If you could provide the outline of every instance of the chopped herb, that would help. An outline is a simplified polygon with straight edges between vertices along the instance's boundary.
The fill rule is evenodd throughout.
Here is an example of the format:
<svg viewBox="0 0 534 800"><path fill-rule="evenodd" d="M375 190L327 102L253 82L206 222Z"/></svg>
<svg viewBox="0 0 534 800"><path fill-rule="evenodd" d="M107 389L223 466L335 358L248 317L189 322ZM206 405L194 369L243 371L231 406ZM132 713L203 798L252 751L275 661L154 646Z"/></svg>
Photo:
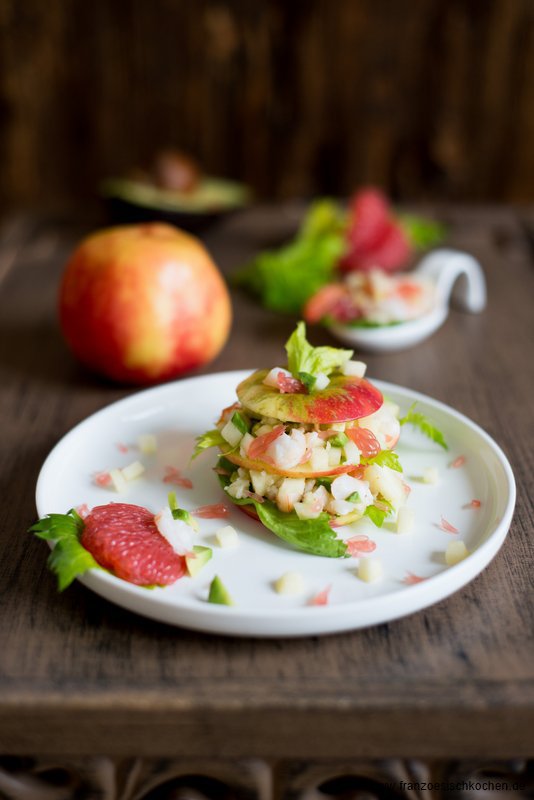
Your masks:
<svg viewBox="0 0 534 800"><path fill-rule="evenodd" d="M354 503L359 503L361 499L358 491L356 491L352 493L345 499L349 502Z"/></svg>
<svg viewBox="0 0 534 800"><path fill-rule="evenodd" d="M299 380L304 384L308 392L312 391L316 383L317 379L316 377L306 372L300 371L298 375Z"/></svg>
<svg viewBox="0 0 534 800"><path fill-rule="evenodd" d="M373 505L369 505L365 510L364 515L368 517L372 521L374 525L380 528L383 524L388 512L384 510L380 509Z"/></svg>
<svg viewBox="0 0 534 800"><path fill-rule="evenodd" d="M198 531L199 527L198 521L192 517L192 515L186 510L179 507L175 491L171 491L168 495L168 502L172 515L173 519L183 521L186 523L196 531Z"/></svg>
<svg viewBox="0 0 534 800"><path fill-rule="evenodd" d="M238 429L240 433L245 434L249 432L249 425L244 417L239 411L235 411L232 416L231 419L232 424Z"/></svg>
<svg viewBox="0 0 534 800"><path fill-rule="evenodd" d="M343 432L339 432L328 440L332 447L344 447L349 441L349 437Z"/></svg>

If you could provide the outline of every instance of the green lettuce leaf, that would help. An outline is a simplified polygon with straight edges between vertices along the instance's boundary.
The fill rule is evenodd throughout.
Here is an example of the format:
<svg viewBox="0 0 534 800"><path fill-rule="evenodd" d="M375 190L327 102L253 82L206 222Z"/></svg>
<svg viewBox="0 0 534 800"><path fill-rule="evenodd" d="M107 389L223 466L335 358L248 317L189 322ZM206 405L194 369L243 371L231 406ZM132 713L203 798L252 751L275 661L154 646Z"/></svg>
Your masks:
<svg viewBox="0 0 534 800"><path fill-rule="evenodd" d="M266 251L255 257L253 261L233 276L232 282L258 296L265 307L275 311L299 314L309 298L325 285L334 279L336 265L345 248L345 238L344 234L345 216L338 205L331 200L321 199L312 204L295 239L277 250Z"/></svg>
<svg viewBox="0 0 534 800"><path fill-rule="evenodd" d="M384 328L396 326L404 324L403 321L393 321L385 323L377 322L362 318L358 319L350 320L343 322L344 327L345 326L356 328ZM337 320L332 317L326 316L324 320L325 325L332 325L339 324L339 320Z"/></svg>
<svg viewBox="0 0 534 800"><path fill-rule="evenodd" d="M348 557L347 547L345 543L337 538L335 532L329 524L329 514L323 513L315 520L300 520L294 512L286 513L279 510L276 505L267 500L260 504L252 498L235 499L228 494L229 500L238 505L253 505L262 523L277 536L299 550L315 555L334 558ZM219 480L223 488L230 482L228 476L218 475Z"/></svg>
<svg viewBox="0 0 534 800"><path fill-rule="evenodd" d="M216 446L227 446L228 444L218 429L213 429L197 437L196 438L196 444L192 454L191 461L199 455L206 449Z"/></svg>
<svg viewBox="0 0 534 800"><path fill-rule="evenodd" d="M316 376L321 373L328 375L341 366L352 357L354 351L330 347L314 347L306 340L306 327L304 322L300 321L286 343L285 347L288 358L288 368L294 377L298 378L301 373Z"/></svg>
<svg viewBox="0 0 534 800"><path fill-rule="evenodd" d="M410 424L418 429L425 435L444 449L448 451L448 446L442 432L437 428L433 424L423 413L414 411L416 403L412 403L406 415L399 420L401 425Z"/></svg>
<svg viewBox="0 0 534 800"><path fill-rule="evenodd" d="M398 220L413 247L417 249L422 250L437 246L442 242L445 237L447 231L446 226L430 219L413 215L399 215Z"/></svg>
<svg viewBox="0 0 534 800"><path fill-rule="evenodd" d="M93 568L100 568L91 554L81 545L80 540L85 523L73 508L66 514L51 514L41 519L30 528L29 532L43 539L55 542L54 547L48 559L48 566L56 575L58 579L58 590L62 591L70 585L75 578Z"/></svg>

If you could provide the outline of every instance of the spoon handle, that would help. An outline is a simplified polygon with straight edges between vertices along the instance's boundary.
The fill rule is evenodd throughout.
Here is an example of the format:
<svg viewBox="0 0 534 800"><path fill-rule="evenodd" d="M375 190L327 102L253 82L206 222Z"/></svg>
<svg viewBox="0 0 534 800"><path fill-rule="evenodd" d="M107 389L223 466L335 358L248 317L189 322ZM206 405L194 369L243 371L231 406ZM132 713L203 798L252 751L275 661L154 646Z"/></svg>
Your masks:
<svg viewBox="0 0 534 800"><path fill-rule="evenodd" d="M450 249L437 249L422 259L415 271L418 276L429 278L435 282L439 303L446 306L452 298L455 305L470 313L479 313L483 311L486 305L486 284L483 270L479 262L472 256L464 252Z"/></svg>

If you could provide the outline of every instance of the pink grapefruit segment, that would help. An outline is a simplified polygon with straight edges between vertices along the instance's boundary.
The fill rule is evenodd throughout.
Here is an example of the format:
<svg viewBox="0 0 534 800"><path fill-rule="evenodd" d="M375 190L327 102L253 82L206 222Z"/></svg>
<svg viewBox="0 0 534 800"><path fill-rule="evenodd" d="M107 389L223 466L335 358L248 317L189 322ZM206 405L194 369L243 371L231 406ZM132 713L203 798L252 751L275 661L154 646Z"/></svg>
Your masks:
<svg viewBox="0 0 534 800"><path fill-rule="evenodd" d="M359 428L350 428L346 430L346 434L356 445L364 458L371 458L375 456L379 453L381 448L379 443L374 434L369 429L357 427Z"/></svg>
<svg viewBox="0 0 534 800"><path fill-rule="evenodd" d="M251 460L257 460L264 456L269 446L284 433L284 425L279 425L269 432L260 436L255 438L250 444L248 451L248 454Z"/></svg>
<svg viewBox="0 0 534 800"><path fill-rule="evenodd" d="M184 558L174 552L171 546L159 532L154 521L154 515L144 507L120 503L112 503L95 507L85 519L85 525L81 539L82 546L89 551L100 565L114 573L117 577L137 585L169 585L184 575L186 570Z"/></svg>

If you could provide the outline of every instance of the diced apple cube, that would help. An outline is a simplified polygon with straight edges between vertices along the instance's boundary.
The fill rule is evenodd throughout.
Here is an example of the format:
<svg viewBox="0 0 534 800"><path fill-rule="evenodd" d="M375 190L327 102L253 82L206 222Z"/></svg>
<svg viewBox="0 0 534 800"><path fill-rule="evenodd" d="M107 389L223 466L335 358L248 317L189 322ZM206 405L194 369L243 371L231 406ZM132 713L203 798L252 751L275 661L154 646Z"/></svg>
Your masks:
<svg viewBox="0 0 534 800"><path fill-rule="evenodd" d="M237 499L243 499L245 496L245 492L248 491L249 482L249 478L238 478L228 485L225 489L229 495Z"/></svg>
<svg viewBox="0 0 534 800"><path fill-rule="evenodd" d="M216 531L215 536L219 545L223 548L232 548L237 546L239 541L237 531L231 526L225 526Z"/></svg>
<svg viewBox="0 0 534 800"><path fill-rule="evenodd" d="M120 469L112 469L109 473L114 489L119 493L123 493L127 491L128 487L126 480L123 475Z"/></svg>
<svg viewBox="0 0 534 800"><path fill-rule="evenodd" d="M311 448L322 445L322 441L319 437L317 431L306 432L305 435L306 448Z"/></svg>
<svg viewBox="0 0 534 800"><path fill-rule="evenodd" d="M212 557L212 552L211 548L203 546L194 546L191 552L185 555L186 566L191 577L195 577Z"/></svg>
<svg viewBox="0 0 534 800"><path fill-rule="evenodd" d="M222 437L233 447L237 446L243 437L243 435L235 425L229 420L222 429L221 432Z"/></svg>
<svg viewBox="0 0 534 800"><path fill-rule="evenodd" d="M348 360L342 365L341 370L342 374L348 376L352 376L360 378L364 377L367 367L367 366L364 362L353 360Z"/></svg>
<svg viewBox="0 0 534 800"><path fill-rule="evenodd" d="M328 471L329 467L329 454L325 448L320 447L316 447L312 449L311 464L311 468L313 472L321 472Z"/></svg>
<svg viewBox="0 0 534 800"><path fill-rule="evenodd" d="M372 492L375 496L380 494L397 509L404 505L406 498L403 481L397 472L385 467L374 464L365 468L365 480L368 481Z"/></svg>
<svg viewBox="0 0 534 800"><path fill-rule="evenodd" d="M346 423L342 422L343 423L334 423L330 425L329 424L329 429L332 430L340 432L344 432L346 429Z"/></svg>
<svg viewBox="0 0 534 800"><path fill-rule="evenodd" d="M269 424L264 424L257 426L259 427L252 429L254 430L254 434L257 438L263 435L271 432L273 428L274 427Z"/></svg>
<svg viewBox="0 0 534 800"><path fill-rule="evenodd" d="M360 461L361 454L359 449L355 443L350 439L343 447L346 463L358 465Z"/></svg>
<svg viewBox="0 0 534 800"><path fill-rule="evenodd" d="M466 558L469 554L464 542L460 540L456 540L448 543L445 553L445 561L448 566L453 566Z"/></svg>
<svg viewBox="0 0 534 800"><path fill-rule="evenodd" d="M357 504L343 500L337 500L333 499L328 502L327 509L329 512L337 516L343 516L349 514L353 512L357 509Z"/></svg>
<svg viewBox="0 0 534 800"><path fill-rule="evenodd" d="M254 437L248 432L244 434L240 444L240 453L242 457L246 457L248 452L248 448L254 439Z"/></svg>
<svg viewBox="0 0 534 800"><path fill-rule="evenodd" d="M121 470L123 476L126 481L132 481L140 477L145 471L145 467L141 462L137 460L128 465Z"/></svg>
<svg viewBox="0 0 534 800"><path fill-rule="evenodd" d="M321 513L321 508L309 503L303 502L296 502L294 505L294 509L299 519L304 520L312 519L316 519Z"/></svg>
<svg viewBox="0 0 534 800"><path fill-rule="evenodd" d="M316 377L316 381L313 388L316 390L320 391L324 389L329 385L330 381L327 375L323 373L319 373Z"/></svg>
<svg viewBox="0 0 534 800"><path fill-rule="evenodd" d="M437 484L439 480L439 470L435 467L427 467L423 472L423 483L433 485Z"/></svg>
<svg viewBox="0 0 534 800"><path fill-rule="evenodd" d="M336 447L332 447L328 452L328 460L329 466L336 466L340 465L341 461L342 452L341 448Z"/></svg>
<svg viewBox="0 0 534 800"><path fill-rule="evenodd" d="M396 529L398 534L407 534L413 532L415 521L415 514L413 509L404 506L399 509L397 516L397 524Z"/></svg>
<svg viewBox="0 0 534 800"><path fill-rule="evenodd" d="M389 399L385 399L383 405L380 410L381 411L391 417L393 417L398 420L400 416L400 406Z"/></svg>
<svg viewBox="0 0 534 800"><path fill-rule="evenodd" d="M274 586L275 590L278 594L289 595L298 595L303 593L305 589L305 582L301 573L292 571L288 571L275 581Z"/></svg>
<svg viewBox="0 0 534 800"><path fill-rule="evenodd" d="M157 439L155 435L151 434L142 434L137 438L137 442L140 452L145 455L149 455L154 454L157 450Z"/></svg>
<svg viewBox="0 0 534 800"><path fill-rule="evenodd" d="M277 497L277 504L281 511L288 512L292 510L296 502L300 501L303 495L305 487L305 478L285 478L282 482L279 489Z"/></svg>
<svg viewBox="0 0 534 800"><path fill-rule="evenodd" d="M323 508L329 500L330 496L328 491L323 485L319 485L314 491L310 493L310 502L315 502L321 504ZM306 495L304 498L304 502L308 502Z"/></svg>
<svg viewBox="0 0 534 800"><path fill-rule="evenodd" d="M379 580L383 577L383 568L381 560L379 558L367 556L368 557L360 557L358 568L358 577L362 580L369 583Z"/></svg>
<svg viewBox="0 0 534 800"><path fill-rule="evenodd" d="M265 495L266 491L268 487L268 477L266 472L262 471L250 470L250 474L251 480L253 487L254 492L261 496Z"/></svg>

